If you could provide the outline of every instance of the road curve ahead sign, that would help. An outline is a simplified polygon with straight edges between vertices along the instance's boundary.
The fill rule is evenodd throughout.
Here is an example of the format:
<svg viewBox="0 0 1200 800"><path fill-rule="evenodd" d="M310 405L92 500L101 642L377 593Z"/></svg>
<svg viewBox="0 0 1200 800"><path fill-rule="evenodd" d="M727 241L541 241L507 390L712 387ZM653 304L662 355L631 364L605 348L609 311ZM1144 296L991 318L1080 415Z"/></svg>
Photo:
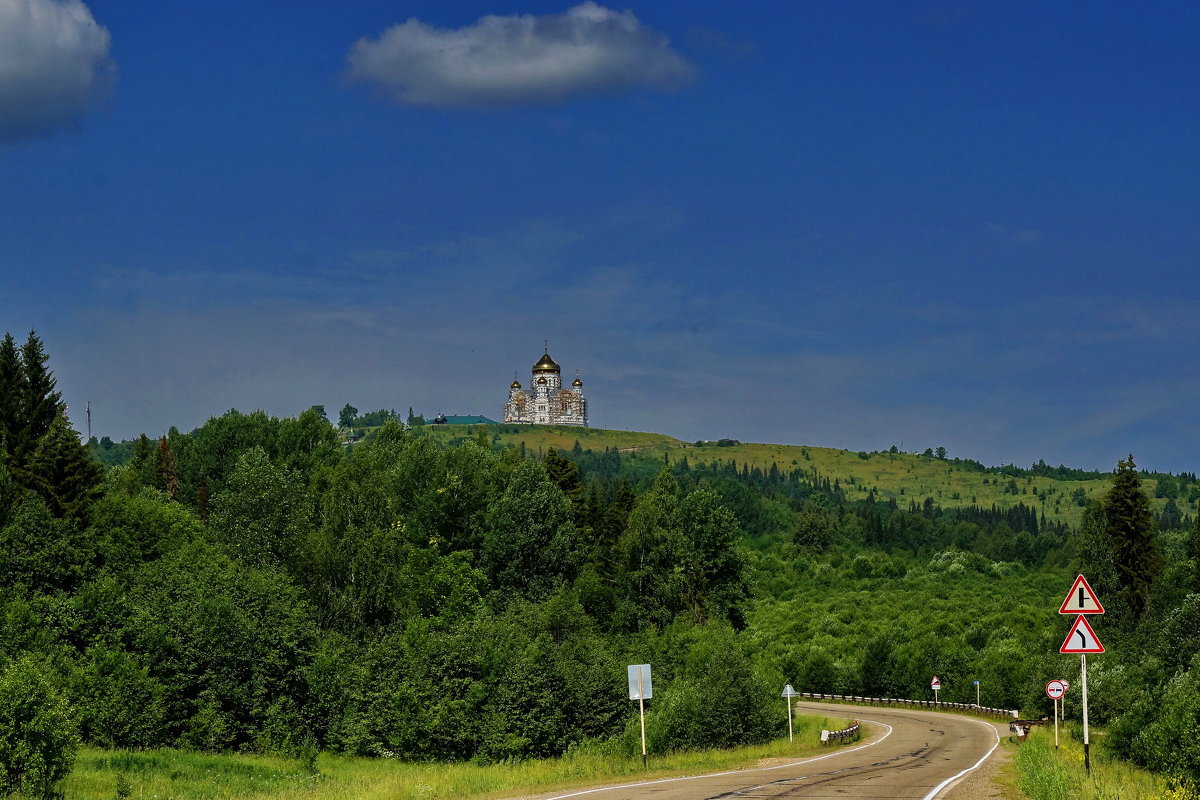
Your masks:
<svg viewBox="0 0 1200 800"><path fill-rule="evenodd" d="M1081 654L1104 653L1105 649L1092 629L1084 616L1078 616L1070 630L1060 649L1060 653L1077 653Z"/></svg>

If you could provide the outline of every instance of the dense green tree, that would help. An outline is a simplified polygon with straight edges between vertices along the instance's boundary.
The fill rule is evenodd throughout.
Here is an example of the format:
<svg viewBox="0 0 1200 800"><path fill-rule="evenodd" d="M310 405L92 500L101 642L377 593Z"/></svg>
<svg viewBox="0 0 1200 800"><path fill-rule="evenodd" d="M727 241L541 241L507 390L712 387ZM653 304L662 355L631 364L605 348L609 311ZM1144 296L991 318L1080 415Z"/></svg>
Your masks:
<svg viewBox="0 0 1200 800"><path fill-rule="evenodd" d="M182 546L201 537L201 526L195 514L182 505L168 502L160 493L147 489L134 494L110 490L93 506L90 521L90 530L104 567L115 574L130 575L144 565L162 558Z"/></svg>
<svg viewBox="0 0 1200 800"><path fill-rule="evenodd" d="M684 635L682 643L686 656L667 688L655 692L656 699L647 717L647 742L652 752L661 753L676 749L695 749L713 747L730 747L767 741L786 728L783 709L774 702L778 695L777 687L768 685L755 669L743 642L727 626L715 625L695 629Z"/></svg>
<svg viewBox="0 0 1200 800"><path fill-rule="evenodd" d="M38 495L29 495L15 508L7 525L0 529L0 586L17 586L28 592L49 593L76 588L92 571L97 559L96 540L80 530L78 521L68 518L56 518Z"/></svg>
<svg viewBox="0 0 1200 800"><path fill-rule="evenodd" d="M555 483L577 511L582 507L585 501L583 485L578 468L575 463L559 455L554 448L550 448L543 459L543 465L551 480Z"/></svg>
<svg viewBox="0 0 1200 800"><path fill-rule="evenodd" d="M15 449L22 427L21 407L24 394L24 377L18 349L11 333L6 332L0 343L0 454L6 454L11 457Z"/></svg>
<svg viewBox="0 0 1200 800"><path fill-rule="evenodd" d="M570 502L539 463L529 460L518 463L503 491L490 506L478 562L494 588L503 592L522 593L535 597L543 596L562 583L572 581L586 554L574 524Z"/></svg>
<svg viewBox="0 0 1200 800"><path fill-rule="evenodd" d="M1104 506L1098 501L1088 501L1083 512L1080 523L1073 535L1078 561L1077 572L1085 576L1108 610L1118 617L1123 615L1123 610L1117 607L1124 602L1118 595L1121 586L1116 566L1114 544L1108 532Z"/></svg>
<svg viewBox="0 0 1200 800"><path fill-rule="evenodd" d="M64 414L59 413L46 432L37 441L35 447L18 475L28 487L41 494L51 511L59 516L85 517L91 503L98 494L102 476L101 466L93 460L79 440L78 434L71 428Z"/></svg>
<svg viewBox="0 0 1200 800"><path fill-rule="evenodd" d="M166 744L163 728L165 709L164 690L137 661L135 657L126 652L101 645L90 650L86 661L75 677L72 689L72 701L79 718L80 732L85 740L104 747L140 749Z"/></svg>
<svg viewBox="0 0 1200 800"><path fill-rule="evenodd" d="M310 409L302 413L297 419L280 419L278 431L278 458L284 467L298 472L320 482L326 472L336 465L342 456L343 448L336 431L328 421Z"/></svg>
<svg viewBox="0 0 1200 800"><path fill-rule="evenodd" d="M650 490L639 496L630 514L627 526L618 545L619 570L618 577L620 598L615 621L621 627L636 630L667 625L682 608L686 585L680 562L687 545L677 525L676 515L679 499L679 485L668 469L662 469Z"/></svg>
<svg viewBox="0 0 1200 800"><path fill-rule="evenodd" d="M241 455L257 446L262 448L272 460L279 456L281 421L260 410L246 414L232 409L219 417L210 418L205 424L188 434L188 444L177 452L176 457L178 466L181 498L193 499L201 482L205 483L211 496L220 492Z"/></svg>
<svg viewBox="0 0 1200 800"><path fill-rule="evenodd" d="M0 673L0 792L7 794L18 792L48 800L56 795L56 786L71 770L78 745L77 732L66 701L46 676L42 668L27 656L9 664Z"/></svg>
<svg viewBox="0 0 1200 800"><path fill-rule="evenodd" d="M153 486L156 470L156 464L153 447L148 436L142 433L134 443L132 455L126 466L128 480L132 491L136 491L136 486Z"/></svg>
<svg viewBox="0 0 1200 800"><path fill-rule="evenodd" d="M46 435L57 420L65 414L66 407L61 398L61 393L56 390L56 381L47 366L48 356L39 337L32 330L21 350L21 362L23 376L20 433L16 438L13 453L18 464L23 464L36 447L39 439Z"/></svg>
<svg viewBox="0 0 1200 800"><path fill-rule="evenodd" d="M170 500L177 501L179 497L178 473L176 459L165 433L160 439L158 447L155 468L155 487L164 492Z"/></svg>
<svg viewBox="0 0 1200 800"><path fill-rule="evenodd" d="M744 627L744 605L749 597L746 561L738 548L742 533L733 514L721 504L719 496L711 490L701 489L688 494L678 505L678 524L686 544L681 561L684 583L684 601L690 610L694 621L703 623L711 618L726 618L739 628Z"/></svg>
<svg viewBox="0 0 1200 800"><path fill-rule="evenodd" d="M317 639L314 618L301 594L284 573L276 569L251 567L232 560L211 546L199 541L184 545L140 571L129 591L133 611L126 628L129 649L148 668L150 678L162 687L165 706L164 736L179 745L207 750L254 746L262 728L283 725L302 732L304 723L297 709L306 697L304 670Z"/></svg>
<svg viewBox="0 0 1200 800"><path fill-rule="evenodd" d="M1164 563L1157 537L1149 499L1141 489L1141 482L1131 454L1127 459L1120 460L1113 475L1112 485L1103 501L1106 530L1112 545L1113 559L1121 596L1136 622L1142 619L1149 613L1149 601L1153 584L1162 572Z"/></svg>
<svg viewBox="0 0 1200 800"><path fill-rule="evenodd" d="M1191 590L1196 593L1200 593L1200 514L1198 514L1194 524L1187 534L1184 544L1185 555L1191 562L1192 567Z"/></svg>
<svg viewBox="0 0 1200 800"><path fill-rule="evenodd" d="M893 652L894 644L891 636L885 633L879 633L869 639L863 648L859 670L859 692L871 696L893 696L894 688L892 682L895 668Z"/></svg>
<svg viewBox="0 0 1200 800"><path fill-rule="evenodd" d="M348 403L339 411L339 427L348 428L353 426L359 410Z"/></svg>
<svg viewBox="0 0 1200 800"><path fill-rule="evenodd" d="M1141 703L1145 724L1140 730L1131 731L1130 752L1134 760L1157 771L1162 771L1195 785L1200 779L1200 741L1196 734L1200 727L1200 656L1193 659L1190 670L1178 673L1163 688L1159 697L1146 696Z"/></svg>
<svg viewBox="0 0 1200 800"><path fill-rule="evenodd" d="M284 564L296 555L299 540L310 527L312 510L302 479L296 473L275 465L261 448L256 447L240 456L228 479L224 490L212 499L209 524L218 541L224 543L232 554L248 563L259 565Z"/></svg>
<svg viewBox="0 0 1200 800"><path fill-rule="evenodd" d="M801 691L820 693L833 693L838 688L838 676L836 663L833 658L825 649L818 647L810 647L800 663L796 677L796 687Z"/></svg>
<svg viewBox="0 0 1200 800"><path fill-rule="evenodd" d="M4 463L4 459L0 458L0 528L8 524L12 514L18 503L21 495L25 490L16 483ZM4 454L0 447L0 457Z"/></svg>

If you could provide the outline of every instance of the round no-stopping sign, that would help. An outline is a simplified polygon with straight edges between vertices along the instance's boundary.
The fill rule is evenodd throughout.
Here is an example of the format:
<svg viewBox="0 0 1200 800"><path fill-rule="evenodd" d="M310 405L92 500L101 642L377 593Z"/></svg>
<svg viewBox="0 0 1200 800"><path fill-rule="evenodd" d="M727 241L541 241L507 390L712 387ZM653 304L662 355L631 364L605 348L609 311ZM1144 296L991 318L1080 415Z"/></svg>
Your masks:
<svg viewBox="0 0 1200 800"><path fill-rule="evenodd" d="M1048 697L1054 700L1060 699L1065 695L1066 688L1062 682L1058 680L1053 680L1047 683L1045 691Z"/></svg>

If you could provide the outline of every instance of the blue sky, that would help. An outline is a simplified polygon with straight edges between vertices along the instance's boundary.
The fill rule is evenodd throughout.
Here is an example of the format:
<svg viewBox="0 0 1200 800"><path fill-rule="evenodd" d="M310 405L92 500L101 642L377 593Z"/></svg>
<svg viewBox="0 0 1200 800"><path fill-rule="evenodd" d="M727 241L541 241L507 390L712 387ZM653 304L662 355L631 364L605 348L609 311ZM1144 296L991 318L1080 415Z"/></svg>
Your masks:
<svg viewBox="0 0 1200 800"><path fill-rule="evenodd" d="M568 375L581 370L595 426L661 431L686 439L726 437L861 449L938 447L992 464L1045 461L1107 470L1130 451L1141 466L1174 471L1197 469L1200 221L1200 11L1193 3L803 3L294 2L290 3L0 0L0 329L41 333L78 428L90 399L94 432L119 438L195 426L231 407L291 415L313 404L499 416L514 370L525 380L545 338Z"/></svg>

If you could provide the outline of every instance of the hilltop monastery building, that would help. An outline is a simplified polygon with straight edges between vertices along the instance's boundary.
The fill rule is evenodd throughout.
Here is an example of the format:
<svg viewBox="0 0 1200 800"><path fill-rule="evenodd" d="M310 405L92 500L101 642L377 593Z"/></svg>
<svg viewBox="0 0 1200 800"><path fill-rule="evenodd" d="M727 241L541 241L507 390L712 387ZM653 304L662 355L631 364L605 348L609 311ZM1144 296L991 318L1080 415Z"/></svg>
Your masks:
<svg viewBox="0 0 1200 800"><path fill-rule="evenodd" d="M561 386L561 368L549 355L547 348L543 356L533 365L530 388L526 392L515 377L509 389L508 399L504 409L504 423L513 423L588 426L587 402L583 394L582 382L577 374L570 387Z"/></svg>

